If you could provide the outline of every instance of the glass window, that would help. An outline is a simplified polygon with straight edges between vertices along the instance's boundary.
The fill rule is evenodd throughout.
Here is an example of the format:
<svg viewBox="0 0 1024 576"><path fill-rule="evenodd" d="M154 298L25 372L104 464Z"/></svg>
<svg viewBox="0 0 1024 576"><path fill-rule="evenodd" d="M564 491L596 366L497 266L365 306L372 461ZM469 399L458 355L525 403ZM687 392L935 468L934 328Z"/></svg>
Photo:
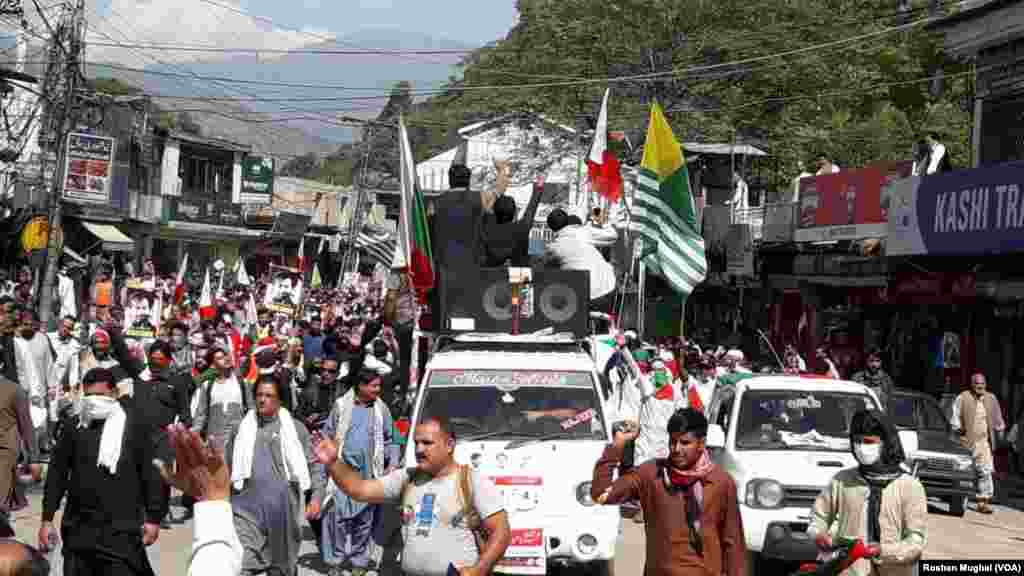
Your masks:
<svg viewBox="0 0 1024 576"><path fill-rule="evenodd" d="M737 448L749 450L794 450L849 451L849 424L853 414L862 409L877 409L875 401L867 395L830 392L779 391L750 391L742 396L737 431Z"/></svg>
<svg viewBox="0 0 1024 576"><path fill-rule="evenodd" d="M899 428L918 429L918 424L915 416L916 400L913 396L895 396L890 402L891 417L895 426Z"/></svg>
<svg viewBox="0 0 1024 576"><path fill-rule="evenodd" d="M432 373L420 415L442 415L449 418L458 441L489 439L499 440L544 437L567 439L606 440L604 421L600 403L589 373L485 370L481 371L440 371Z"/></svg>
<svg viewBox="0 0 1024 576"><path fill-rule="evenodd" d="M930 399L920 399L920 404L922 428L932 430L948 430L949 424L937 402Z"/></svg>

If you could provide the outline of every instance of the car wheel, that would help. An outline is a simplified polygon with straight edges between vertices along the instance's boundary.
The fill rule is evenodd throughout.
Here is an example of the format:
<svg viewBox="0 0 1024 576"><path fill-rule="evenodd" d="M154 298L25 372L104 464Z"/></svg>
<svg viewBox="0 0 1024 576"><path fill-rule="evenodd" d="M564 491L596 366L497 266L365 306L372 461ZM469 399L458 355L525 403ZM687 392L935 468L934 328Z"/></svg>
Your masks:
<svg viewBox="0 0 1024 576"><path fill-rule="evenodd" d="M949 505L949 514L956 517L963 517L965 513L967 502L967 496L952 496L946 501Z"/></svg>

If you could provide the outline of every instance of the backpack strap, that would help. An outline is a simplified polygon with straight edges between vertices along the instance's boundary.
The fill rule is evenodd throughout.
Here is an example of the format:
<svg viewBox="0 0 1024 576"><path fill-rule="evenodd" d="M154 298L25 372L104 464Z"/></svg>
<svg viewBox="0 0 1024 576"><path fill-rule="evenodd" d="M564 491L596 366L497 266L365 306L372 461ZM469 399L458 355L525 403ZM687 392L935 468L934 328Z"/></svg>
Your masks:
<svg viewBox="0 0 1024 576"><path fill-rule="evenodd" d="M482 522L479 512L476 509L474 504L471 471L469 466L464 465L460 465L458 473L458 492L463 514L468 528L472 531L476 532L480 529Z"/></svg>

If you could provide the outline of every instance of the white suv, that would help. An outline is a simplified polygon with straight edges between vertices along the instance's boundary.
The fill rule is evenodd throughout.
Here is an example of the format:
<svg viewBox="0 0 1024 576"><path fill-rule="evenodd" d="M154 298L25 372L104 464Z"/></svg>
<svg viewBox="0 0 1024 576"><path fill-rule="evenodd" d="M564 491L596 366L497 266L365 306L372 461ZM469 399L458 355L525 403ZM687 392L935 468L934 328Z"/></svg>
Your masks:
<svg viewBox="0 0 1024 576"><path fill-rule="evenodd" d="M545 574L549 565L585 565L597 574L610 573L621 521L619 507L595 505L589 496L594 465L611 437L593 360L575 341L553 337L493 335L463 335L445 345L431 357L414 408L413 425L426 415L448 416L456 436L456 459L492 479L503 494L513 534L512 544L494 571L509 574ZM406 447L405 462L415 462L413 442Z"/></svg>
<svg viewBox="0 0 1024 576"><path fill-rule="evenodd" d="M863 408L878 409L878 399L870 389L858 383L819 378L764 376L746 379L733 386L720 386L716 391L709 410L710 425L707 440L713 459L732 475L736 482L747 547L750 552L767 559L801 562L813 561L816 556L815 544L806 533L815 499L837 471L856 465L849 443L849 422L855 412ZM752 567L758 558L750 558ZM906 446L912 452L916 446Z"/></svg>

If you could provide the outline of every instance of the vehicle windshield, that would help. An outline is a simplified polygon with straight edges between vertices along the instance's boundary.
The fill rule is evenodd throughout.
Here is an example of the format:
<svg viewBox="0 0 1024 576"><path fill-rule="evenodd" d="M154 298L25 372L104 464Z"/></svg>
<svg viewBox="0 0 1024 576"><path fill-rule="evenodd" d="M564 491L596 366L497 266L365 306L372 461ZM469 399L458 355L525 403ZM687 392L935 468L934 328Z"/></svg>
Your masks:
<svg viewBox="0 0 1024 576"><path fill-rule="evenodd" d="M915 404L915 399L911 396L898 396L894 395L891 401L890 414L894 425L899 428L908 429L916 429L918 426L916 421Z"/></svg>
<svg viewBox="0 0 1024 576"><path fill-rule="evenodd" d="M737 428L736 448L746 450L780 450L849 451L849 424L854 413L861 409L878 409L875 401L866 394L772 390L768 391L749 391L743 395Z"/></svg>
<svg viewBox="0 0 1024 576"><path fill-rule="evenodd" d="M589 373L576 372L479 370L475 371L436 371L432 373L420 415L445 415L451 422L457 441L492 440L520 440L538 438L565 440L606 440L603 414Z"/></svg>

